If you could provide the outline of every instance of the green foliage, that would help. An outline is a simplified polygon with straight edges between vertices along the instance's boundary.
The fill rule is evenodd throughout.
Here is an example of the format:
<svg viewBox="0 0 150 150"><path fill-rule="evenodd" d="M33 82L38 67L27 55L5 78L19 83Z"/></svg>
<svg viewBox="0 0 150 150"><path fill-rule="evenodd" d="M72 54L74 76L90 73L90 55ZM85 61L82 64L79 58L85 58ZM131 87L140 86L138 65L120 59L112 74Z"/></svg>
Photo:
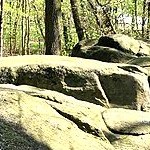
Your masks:
<svg viewBox="0 0 150 150"><path fill-rule="evenodd" d="M25 41L23 44L24 44L24 48L27 49L27 38L29 38L29 44L28 44L30 51L31 54L35 54L43 52L44 46L43 41L44 43L44 40L41 34L38 23L39 24L40 23L41 26L44 33L44 0L39 0L33 1L35 0L30 1L26 0L24 2L24 8L23 8L22 7L22 3L19 2L19 0L17 0L10 3L9 1L6 1L4 7L4 36L3 34L4 42L4 48L6 56L7 54L14 55L21 54L22 45L22 36L24 36ZM27 31L27 20L29 17L29 31ZM22 25L24 25L23 32L22 34ZM29 32L29 37L27 37L27 33L25 32ZM22 23L22 18L24 22L24 24L22 24ZM34 5L35 6L37 10L34 9ZM33 42L33 41L37 44L32 44ZM37 22L38 19L40 22ZM30 2L29 4L27 3ZM24 9L24 11L22 10L23 9Z"/></svg>
<svg viewBox="0 0 150 150"><path fill-rule="evenodd" d="M45 31L44 18L44 9L45 7L44 0L24 0L24 9L22 4L23 0L16 0L14 1L6 0L4 7L4 36L3 34L4 41L4 45L5 55L17 55L22 53L22 45L24 45L25 50L30 49L30 54L44 54L45 45L44 44L44 38L43 36ZM105 14L102 7L97 5L96 0L79 0L78 1L79 16L87 39L95 39L104 34L110 34L109 29L110 31L110 26L107 27L106 24L107 23ZM61 55L69 55L70 51L78 41L76 30L74 24L69 0L64 0L61 2L62 20L60 20L61 31L61 40L62 46ZM109 14L110 20L115 29L117 33L121 33L128 34L132 36L141 38L141 31L136 30L132 31L131 27L121 27L115 22L115 18L121 14L127 14L132 17L134 14L135 8L135 4L133 0L111 0L109 3L109 0L97 0L101 5L108 4L105 6L111 6L113 10L113 8L117 7L117 12L113 12L113 11ZM137 0L137 16L143 16L143 0ZM97 13L100 19L101 23L101 29L98 25L94 13ZM92 10L89 4L89 1L93 4L95 8L101 8L98 10ZM27 24L27 19L29 22L29 30ZM63 31L65 27L65 32ZM29 38L29 43L27 42ZM29 35L26 33L29 32ZM147 10L146 13L147 16ZM24 26L24 28L21 27ZM146 25L145 28L146 30Z"/></svg>

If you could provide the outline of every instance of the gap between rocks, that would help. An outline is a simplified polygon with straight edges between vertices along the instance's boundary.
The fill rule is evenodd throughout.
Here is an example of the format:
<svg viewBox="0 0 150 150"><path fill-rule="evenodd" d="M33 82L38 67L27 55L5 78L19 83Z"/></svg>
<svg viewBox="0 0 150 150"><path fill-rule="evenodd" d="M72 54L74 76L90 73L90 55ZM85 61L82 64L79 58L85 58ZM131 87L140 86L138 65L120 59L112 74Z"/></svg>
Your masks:
<svg viewBox="0 0 150 150"><path fill-rule="evenodd" d="M56 108L55 107L48 103L50 105L51 105L52 108L54 109L61 115L74 123L78 126L78 128L85 132L93 135L99 137L104 140L108 140L107 139L104 134L100 130L95 128L87 123L83 122L79 119L75 117L74 116L64 112Z"/></svg>

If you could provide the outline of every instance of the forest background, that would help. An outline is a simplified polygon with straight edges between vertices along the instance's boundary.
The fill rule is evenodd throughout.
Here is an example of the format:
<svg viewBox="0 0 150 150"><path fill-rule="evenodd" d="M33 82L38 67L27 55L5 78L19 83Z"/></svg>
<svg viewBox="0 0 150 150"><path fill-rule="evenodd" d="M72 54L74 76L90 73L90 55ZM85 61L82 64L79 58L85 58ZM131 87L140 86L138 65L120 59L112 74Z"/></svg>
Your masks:
<svg viewBox="0 0 150 150"><path fill-rule="evenodd" d="M149 41L150 35L150 0L5 0L1 0L1 7L0 22L1 26L0 39L1 56L19 55L44 54L58 54L58 50L60 55L68 55L75 44L80 41L85 39L98 39L101 35L114 34L119 33L128 35L133 37L137 39L141 39L145 41ZM55 41L51 39L56 39L57 44L52 44L50 49L49 44ZM54 51L51 50L53 45ZM54 34L49 34L50 31Z"/></svg>

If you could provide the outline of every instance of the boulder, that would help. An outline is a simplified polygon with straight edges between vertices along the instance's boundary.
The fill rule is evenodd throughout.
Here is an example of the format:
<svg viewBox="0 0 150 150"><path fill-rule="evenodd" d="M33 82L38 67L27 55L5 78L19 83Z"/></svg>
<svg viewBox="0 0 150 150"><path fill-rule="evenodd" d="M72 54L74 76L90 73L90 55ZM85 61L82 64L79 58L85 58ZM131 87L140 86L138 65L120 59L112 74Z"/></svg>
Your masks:
<svg viewBox="0 0 150 150"><path fill-rule="evenodd" d="M107 47L101 46L92 46L90 47L86 47L82 48L81 46L81 48L77 47L79 49L74 48L72 51L71 56L74 57L79 57L88 59L92 59L99 60L105 62L123 63L125 63L131 59L136 58L138 57L136 56L131 54L127 54L114 48Z"/></svg>
<svg viewBox="0 0 150 150"><path fill-rule="evenodd" d="M41 88L54 90L74 97L81 100L104 106L109 107L109 104L125 107L129 107L131 109L135 109L147 111L149 110L149 102L150 98L149 87L147 77L143 68L136 66L123 64L107 63L94 60L90 60L86 59L61 56L37 56L17 56L2 58L0 60L0 83L6 83L18 85L28 85L35 86Z"/></svg>
<svg viewBox="0 0 150 150"><path fill-rule="evenodd" d="M138 56L145 55L150 55L150 48L147 44L147 43L144 42L139 40L136 40L132 37L126 36L128 35L118 34L114 34L112 35L104 36L100 37L98 42L97 45L100 46L104 46L114 48L126 53L133 54Z"/></svg>
<svg viewBox="0 0 150 150"><path fill-rule="evenodd" d="M97 44L98 41L95 39L84 39L86 40L82 40L77 43L74 47L73 50L77 51L76 52L81 49L88 49L88 48L93 46ZM72 53L73 55L73 52Z"/></svg>
<svg viewBox="0 0 150 150"><path fill-rule="evenodd" d="M134 135L139 135L150 134L150 113L148 112L143 112L134 110L130 110L118 108L114 108L107 110L103 112L103 118L108 128L115 133L125 134Z"/></svg>
<svg viewBox="0 0 150 150"><path fill-rule="evenodd" d="M0 84L0 108L1 112L0 119L0 148L10 150L8 149L15 150L37 149L44 150L72 150L70 149L79 150L127 150L150 150L150 112L145 112L132 110L119 108L105 108L101 106L87 102L76 99L74 97L68 96L58 92L50 90L38 88L33 86L23 85L16 86L12 84Z"/></svg>
<svg viewBox="0 0 150 150"><path fill-rule="evenodd" d="M101 115L100 112L104 109L99 106L90 104L86 102L81 103L81 101L76 100L71 97L51 91L49 94L49 100L32 96L22 91L23 87L20 89L16 90L15 86L11 86L7 85L7 88L1 87L0 90L0 108L1 112L0 117L0 148L6 150L25 150L29 149L34 150L71 150L99 150L97 149L106 150L114 150L113 146L110 143L103 133L100 127L101 123L100 119L95 115ZM36 91L40 92L45 90L40 89L36 89ZM31 90L29 93L35 92L35 90Z"/></svg>
<svg viewBox="0 0 150 150"><path fill-rule="evenodd" d="M127 64L137 65L142 67L147 70L148 80L150 85L150 56L144 56L142 57L132 59L126 63L129 63Z"/></svg>
<svg viewBox="0 0 150 150"><path fill-rule="evenodd" d="M138 111L124 109L118 108L111 108L113 109L105 110L103 113L103 118L109 130L116 134L117 138L117 139L112 140L111 143L117 150L126 150L124 149L133 150L148 150L150 149L149 144L150 146L150 113Z"/></svg>
<svg viewBox="0 0 150 150"><path fill-rule="evenodd" d="M128 61L127 64L132 64L137 65L142 67L146 67L150 65L150 56L141 56L143 57L135 58L134 58Z"/></svg>
<svg viewBox="0 0 150 150"><path fill-rule="evenodd" d="M143 40L136 40L132 37L126 36L128 35L116 34L112 34L114 35L109 35L100 37L98 41L94 40L83 40L76 44L71 53L71 56L74 57L79 57L89 59L93 59L102 61L107 62L121 63L125 63L130 60L136 58L137 58L140 56L150 55L150 47L147 43L142 41Z"/></svg>

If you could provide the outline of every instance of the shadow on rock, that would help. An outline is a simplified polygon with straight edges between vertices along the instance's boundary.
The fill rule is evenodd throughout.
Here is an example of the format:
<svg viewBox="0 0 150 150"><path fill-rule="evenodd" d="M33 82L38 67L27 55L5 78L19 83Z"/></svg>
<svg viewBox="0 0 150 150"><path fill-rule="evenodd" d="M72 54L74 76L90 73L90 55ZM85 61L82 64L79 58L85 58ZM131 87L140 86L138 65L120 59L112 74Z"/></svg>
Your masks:
<svg viewBox="0 0 150 150"><path fill-rule="evenodd" d="M9 122L2 118L0 118L0 149L3 150L53 150L43 143L38 141L32 137L33 136L27 134L22 127L17 124L16 124Z"/></svg>

